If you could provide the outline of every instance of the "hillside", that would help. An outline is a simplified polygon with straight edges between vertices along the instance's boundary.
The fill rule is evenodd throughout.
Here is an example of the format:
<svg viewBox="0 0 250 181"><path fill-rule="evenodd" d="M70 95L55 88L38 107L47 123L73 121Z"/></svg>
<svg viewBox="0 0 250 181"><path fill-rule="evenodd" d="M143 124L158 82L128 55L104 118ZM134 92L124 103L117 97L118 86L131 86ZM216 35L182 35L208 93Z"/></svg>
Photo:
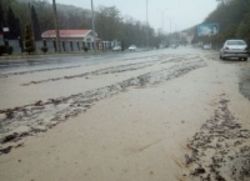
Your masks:
<svg viewBox="0 0 250 181"><path fill-rule="evenodd" d="M243 39L248 42L249 45L250 43L250 1L248 0L232 0L225 3L220 3L215 11L214 11L201 23L218 23L219 25L219 34L215 36L213 36L209 39L208 37L197 37L197 33L195 28L194 34L196 35L193 42L201 41L206 42L212 42L214 45L219 46L227 39L236 38Z"/></svg>
<svg viewBox="0 0 250 181"><path fill-rule="evenodd" d="M17 39L18 36L24 37L25 24L30 24L31 18L34 25L34 33L37 40L41 39L41 33L50 29L54 29L54 15L51 1L46 0L42 1L34 0L1 0L0 7L0 20L3 26L7 26L10 28L9 39ZM132 44L143 47L146 46L146 33L148 28L148 34L149 44L152 46L156 46L159 41L154 30L151 26L147 28L146 24L131 18L128 20L121 15L120 10L113 6L110 7L100 6L96 8L95 19L96 30L100 38L104 40L111 41L115 39L119 40L124 43L125 48L126 47ZM91 29L91 16L90 9L85 9L69 5L57 4L59 28L62 29ZM31 6L32 12L28 8L27 2L31 2Z"/></svg>

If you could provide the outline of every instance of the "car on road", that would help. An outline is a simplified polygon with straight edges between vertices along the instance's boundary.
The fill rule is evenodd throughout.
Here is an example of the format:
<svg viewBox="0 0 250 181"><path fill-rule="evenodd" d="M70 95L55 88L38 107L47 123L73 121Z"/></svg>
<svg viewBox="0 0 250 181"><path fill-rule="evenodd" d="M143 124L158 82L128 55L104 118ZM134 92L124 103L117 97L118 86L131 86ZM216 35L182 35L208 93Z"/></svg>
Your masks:
<svg viewBox="0 0 250 181"><path fill-rule="evenodd" d="M128 50L131 51L136 51L137 49L138 48L134 45L130 45L132 46L129 46Z"/></svg>
<svg viewBox="0 0 250 181"><path fill-rule="evenodd" d="M224 60L228 58L238 58L239 60L244 59L242 60L247 61L249 55L249 51L248 46L244 40L236 39L230 39L232 40L227 40L224 44L220 51L220 59Z"/></svg>
<svg viewBox="0 0 250 181"><path fill-rule="evenodd" d="M115 51L121 51L122 47L121 49L121 46L117 45L119 46L114 46L112 50Z"/></svg>
<svg viewBox="0 0 250 181"><path fill-rule="evenodd" d="M170 47L175 49L179 46L177 44L174 44L170 45Z"/></svg>
<svg viewBox="0 0 250 181"><path fill-rule="evenodd" d="M203 46L203 50L210 50L211 48L211 44L204 44Z"/></svg>

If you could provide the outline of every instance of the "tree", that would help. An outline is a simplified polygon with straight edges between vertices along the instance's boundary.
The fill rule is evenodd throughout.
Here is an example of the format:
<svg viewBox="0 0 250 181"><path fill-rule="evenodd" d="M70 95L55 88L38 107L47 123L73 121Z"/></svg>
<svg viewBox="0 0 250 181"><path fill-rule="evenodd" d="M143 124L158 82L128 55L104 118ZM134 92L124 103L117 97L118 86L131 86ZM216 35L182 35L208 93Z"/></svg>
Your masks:
<svg viewBox="0 0 250 181"><path fill-rule="evenodd" d="M25 51L29 53L30 54L31 52L35 52L34 40L33 40L30 26L28 25L26 25L25 32Z"/></svg>
<svg viewBox="0 0 250 181"><path fill-rule="evenodd" d="M2 27L3 27L5 21L4 18L4 13L2 5L2 2L0 2L0 26L1 30L0 31L2 31Z"/></svg>
<svg viewBox="0 0 250 181"><path fill-rule="evenodd" d="M40 25L39 21L38 16L35 9L33 5L31 7L31 15L33 24L34 32L35 40L41 40L41 32Z"/></svg>
<svg viewBox="0 0 250 181"><path fill-rule="evenodd" d="M248 43L249 46L250 44L250 11L249 14L246 15L244 19L241 23L238 29L237 33L237 37L242 38L240 39L245 39Z"/></svg>
<svg viewBox="0 0 250 181"><path fill-rule="evenodd" d="M95 19L96 25L96 31L100 37L101 37L106 40L122 39L124 38L123 25L122 19L120 15L120 11L114 6L110 7L105 7L101 6L96 13L96 21Z"/></svg>
<svg viewBox="0 0 250 181"><path fill-rule="evenodd" d="M237 38L247 40L249 44L250 42L250 19L249 21L250 15L250 1L242 0L231 0L227 2L229 3L224 3L219 5L216 10L215 10L205 19L203 23L218 23L219 25L219 34L215 36L211 36L209 40L214 46L220 47L225 41L225 40L230 39ZM196 37L198 38L194 40L206 42L205 41L204 37ZM193 33L197 36L195 32L196 32L196 29L193 29Z"/></svg>
<svg viewBox="0 0 250 181"><path fill-rule="evenodd" d="M146 45L146 40L145 36L146 32L146 23L134 20L133 18L129 17L125 19L121 14L118 8L114 6L109 7L100 6L95 13L96 15L96 31L101 39L111 41L115 39L124 40L124 44L125 48L130 45L134 44L138 46L142 46ZM35 39L40 39L41 33L47 30L55 29L55 24L53 16L54 16L53 9L51 8L51 0L42 0L44 1L32 0L23 1L15 0L0 0L0 22L6 20L5 26L7 26L7 17L8 11L10 16L10 24L14 22L15 26L19 23L22 27L18 28L22 31L21 35L25 34L24 30L26 29L25 25L29 22L30 17L29 10L27 4L28 1L33 3L34 7L31 7L32 20L34 28L34 33ZM91 29L91 11L88 9L83 9L78 7L66 5L58 4L57 5L58 26L62 29ZM149 38L151 45L155 46L156 36L153 28L149 27L148 32ZM55 0L53 0L52 2L53 6L55 4ZM10 6L13 12L9 11ZM13 14L16 19L13 21ZM14 30L18 30L17 26ZM18 32L17 34L12 36L17 36ZM1 9L2 4L2 11Z"/></svg>
<svg viewBox="0 0 250 181"><path fill-rule="evenodd" d="M11 7L9 7L7 15L7 25L9 28L8 38L11 39L16 39L20 36L21 32L20 27L20 22L18 18L16 18L13 12Z"/></svg>

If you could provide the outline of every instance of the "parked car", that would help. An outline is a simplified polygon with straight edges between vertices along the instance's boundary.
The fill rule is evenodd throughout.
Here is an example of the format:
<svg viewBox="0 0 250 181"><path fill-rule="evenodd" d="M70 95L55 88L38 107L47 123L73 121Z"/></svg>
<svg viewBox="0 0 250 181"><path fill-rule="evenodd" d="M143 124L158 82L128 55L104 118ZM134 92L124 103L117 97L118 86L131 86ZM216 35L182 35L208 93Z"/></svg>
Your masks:
<svg viewBox="0 0 250 181"><path fill-rule="evenodd" d="M130 45L132 46L129 46L128 50L131 51L136 51L137 49L138 48L134 45Z"/></svg>
<svg viewBox="0 0 250 181"><path fill-rule="evenodd" d="M203 50L210 50L211 48L211 44L204 44L203 46Z"/></svg>
<svg viewBox="0 0 250 181"><path fill-rule="evenodd" d="M244 59L242 60L247 61L249 54L249 50L247 45L245 41L243 40L227 40L224 44L220 51L220 59L224 60L228 58L238 58L239 60Z"/></svg>
<svg viewBox="0 0 250 181"><path fill-rule="evenodd" d="M121 46L115 46L115 48L114 46L112 50L115 51L121 51L122 47L121 49Z"/></svg>
<svg viewBox="0 0 250 181"><path fill-rule="evenodd" d="M172 44L170 47L175 49L179 46L177 44Z"/></svg>

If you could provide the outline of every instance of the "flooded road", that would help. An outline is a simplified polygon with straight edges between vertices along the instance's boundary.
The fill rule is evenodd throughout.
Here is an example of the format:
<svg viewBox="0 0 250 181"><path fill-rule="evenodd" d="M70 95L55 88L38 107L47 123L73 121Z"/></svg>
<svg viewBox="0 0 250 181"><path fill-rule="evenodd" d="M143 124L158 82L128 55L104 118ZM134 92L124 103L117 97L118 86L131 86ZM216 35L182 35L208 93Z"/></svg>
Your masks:
<svg viewBox="0 0 250 181"><path fill-rule="evenodd" d="M132 59L147 56L151 56L156 54L162 52L162 50L150 50L152 51L124 52L112 52L101 54L95 54L97 55L90 54L70 56L71 55L58 55L54 57L49 57L49 55L45 58L34 58L33 60L31 56L30 59L29 59L21 61L15 60L11 60L2 62L2 64L0 61L0 76L6 75L7 74L11 72L19 72L40 70L49 69L61 68L66 67L85 66L90 65L110 62L115 61L123 61L128 59ZM171 49L164 49L163 52L168 53L175 54L184 53L188 53L186 49L179 50Z"/></svg>
<svg viewBox="0 0 250 181"><path fill-rule="evenodd" d="M120 53L101 56L53 58L50 63L38 59L36 64L30 65L26 64L1 67L0 84L0 177L4 180L66 180L105 180L109 181L124 180L172 180L181 181L220 180L237 180L248 181L249 162L244 159L250 157L250 123L250 102L248 98L249 62L229 61L222 62L218 57L218 52L201 50L188 47L181 47L177 49L169 49L130 53ZM235 170L232 165L237 165L239 169Z"/></svg>

